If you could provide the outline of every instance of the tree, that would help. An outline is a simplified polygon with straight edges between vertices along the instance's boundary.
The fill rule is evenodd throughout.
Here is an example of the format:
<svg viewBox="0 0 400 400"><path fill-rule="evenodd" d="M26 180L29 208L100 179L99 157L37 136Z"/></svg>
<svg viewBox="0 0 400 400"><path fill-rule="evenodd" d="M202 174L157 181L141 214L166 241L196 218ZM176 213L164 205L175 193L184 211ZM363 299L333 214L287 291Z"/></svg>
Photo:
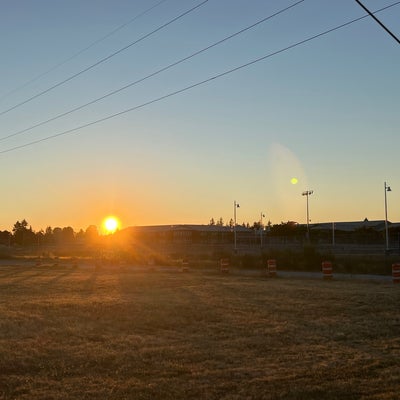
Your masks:
<svg viewBox="0 0 400 400"><path fill-rule="evenodd" d="M14 224L13 231L13 238L15 243L19 245L25 245L34 244L35 242L35 234L30 226L28 230L28 223L24 218L22 221L18 221Z"/></svg>
<svg viewBox="0 0 400 400"><path fill-rule="evenodd" d="M41 231L36 232L35 236L36 242L38 246L43 244L45 241L44 239L45 235L43 230L39 230Z"/></svg>
<svg viewBox="0 0 400 400"><path fill-rule="evenodd" d="M9 246L10 245L11 235L12 237L11 232L10 232L6 230L4 231L0 231L0 244Z"/></svg>
<svg viewBox="0 0 400 400"><path fill-rule="evenodd" d="M46 227L43 238L43 242L46 244L52 244L54 241L53 233L53 229L49 226L47 227Z"/></svg>
<svg viewBox="0 0 400 400"><path fill-rule="evenodd" d="M224 218L220 217L217 222L216 225L219 226L223 226L224 224L223 219Z"/></svg>
<svg viewBox="0 0 400 400"><path fill-rule="evenodd" d="M83 229L80 229L78 233L77 233L75 238L78 243L83 243L85 239L85 231L84 233Z"/></svg>
<svg viewBox="0 0 400 400"><path fill-rule="evenodd" d="M215 224L214 218L211 218L210 222L209 223L210 226L214 226Z"/></svg>
<svg viewBox="0 0 400 400"><path fill-rule="evenodd" d="M86 243L95 243L98 241L99 237L99 233L97 228L95 225L91 225L86 229L85 234L85 239Z"/></svg>
<svg viewBox="0 0 400 400"><path fill-rule="evenodd" d="M294 236L303 234L302 229L304 229L300 227L297 222L292 221L288 221L288 222L274 225L271 228L271 234L274 236Z"/></svg>
<svg viewBox="0 0 400 400"><path fill-rule="evenodd" d="M72 227L64 227L62 230L62 239L63 243L70 243L74 241L75 235Z"/></svg>
<svg viewBox="0 0 400 400"><path fill-rule="evenodd" d="M260 230L262 227L262 225L260 221L255 221L257 222L254 222L251 228L255 230Z"/></svg>
<svg viewBox="0 0 400 400"><path fill-rule="evenodd" d="M17 221L14 225L13 229L13 233L20 232L18 231L23 231L27 230L28 225L29 225L27 221L24 218L21 222Z"/></svg>
<svg viewBox="0 0 400 400"><path fill-rule="evenodd" d="M53 235L54 241L56 244L60 244L62 241L62 229L59 227L55 227L53 230Z"/></svg>

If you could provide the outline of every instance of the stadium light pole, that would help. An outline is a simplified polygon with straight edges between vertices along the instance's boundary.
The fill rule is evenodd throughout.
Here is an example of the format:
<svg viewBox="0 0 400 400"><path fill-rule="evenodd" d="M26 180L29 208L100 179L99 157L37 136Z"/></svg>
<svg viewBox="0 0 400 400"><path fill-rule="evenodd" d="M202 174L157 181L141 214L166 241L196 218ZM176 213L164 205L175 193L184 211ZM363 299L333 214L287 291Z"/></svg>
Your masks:
<svg viewBox="0 0 400 400"><path fill-rule="evenodd" d="M385 234L386 248L386 252L389 248L389 244L388 227L387 207L387 192L390 192L391 190L390 186L387 185L386 180L384 183L384 192L385 210Z"/></svg>
<svg viewBox="0 0 400 400"><path fill-rule="evenodd" d="M236 209L240 207L240 206L235 199L234 204L234 250L236 253L237 249L237 243L236 226Z"/></svg>
<svg viewBox="0 0 400 400"><path fill-rule="evenodd" d="M304 196L306 196L306 205L307 223L307 239L309 242L310 237L309 230L309 197L312 193L313 195L313 190L305 190L307 191L303 191L302 194Z"/></svg>
<svg viewBox="0 0 400 400"><path fill-rule="evenodd" d="M265 216L262 211L260 214L260 246L262 249L263 245L263 217L265 217Z"/></svg>

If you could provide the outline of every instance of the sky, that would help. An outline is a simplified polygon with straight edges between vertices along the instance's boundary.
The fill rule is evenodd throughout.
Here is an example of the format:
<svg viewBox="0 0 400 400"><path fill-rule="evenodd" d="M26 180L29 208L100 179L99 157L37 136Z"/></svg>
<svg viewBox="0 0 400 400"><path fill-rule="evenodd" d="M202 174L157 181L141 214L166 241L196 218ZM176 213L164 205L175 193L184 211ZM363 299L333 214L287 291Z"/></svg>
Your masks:
<svg viewBox="0 0 400 400"><path fill-rule="evenodd" d="M310 223L384 219L384 181L393 189L387 193L388 220L393 222L400 221L400 78L400 46L376 21L368 17L299 45L293 45L367 14L352 0L306 0L301 2L281 0L113 0L18 0L3 2L0 15L1 71L0 98L0 153L1 187L0 229L9 231L17 220L26 219L35 231L49 227L71 226L77 231L100 223L106 215L115 215L121 220L121 227L166 224L206 224L221 217L226 222L233 218L235 201L241 206L237 210L237 223L260 221L261 214L273 224L290 221L306 224L306 198L301 192L312 189L309 199ZM396 35L400 37L400 8L400 3L375 15ZM290 6L294 6L246 31L141 82L134 83ZM45 124L50 119L93 101L127 85L131 87ZM392 4L396 0L362 0L372 12Z"/></svg>

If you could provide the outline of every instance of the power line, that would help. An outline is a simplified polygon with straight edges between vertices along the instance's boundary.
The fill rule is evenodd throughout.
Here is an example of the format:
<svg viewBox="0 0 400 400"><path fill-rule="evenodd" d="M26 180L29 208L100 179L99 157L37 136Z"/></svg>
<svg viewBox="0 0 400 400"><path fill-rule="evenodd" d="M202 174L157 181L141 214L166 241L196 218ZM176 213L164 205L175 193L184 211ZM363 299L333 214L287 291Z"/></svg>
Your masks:
<svg viewBox="0 0 400 400"><path fill-rule="evenodd" d="M231 69L218 74L193 84L154 99L141 104L88 123L79 126L74 128L33 141L7 149L0 151L0 155L11 152L62 136L76 132L80 130L131 112L161 101L187 91L225 76L248 67L252 65L287 51L338 30L361 20L369 16L370 15L365 15L324 31L320 33L268 54ZM394 6L400 4L400 0L390 5L373 12L377 13Z"/></svg>
<svg viewBox="0 0 400 400"><path fill-rule="evenodd" d="M14 133L0 138L0 142L29 131L77 111L122 91L137 84L142 82L186 61L202 53L227 41L279 15L283 13L305 1L306 0L300 0L295 3L276 12L228 36L190 55L168 65L148 75L126 85L93 100L84 104L39 123Z"/></svg>
<svg viewBox="0 0 400 400"><path fill-rule="evenodd" d="M57 69L68 62L74 59L80 55L93 47L116 33L125 27L138 19L151 11L163 3L170 0L162 0L135 16L128 21L120 25L105 35L96 40L84 48L62 61L45 71L33 78L25 82L25 83L10 91L1 97L0 100L2 100L6 98L10 95L22 89L35 82L44 76Z"/></svg>
<svg viewBox="0 0 400 400"><path fill-rule="evenodd" d="M26 100L15 105L1 112L0 111L0 116L5 114L35 99L66 83L88 71L108 60L120 53L126 50L136 44L142 41L152 35L161 30L192 12L203 5L209 1L205 0L200 3L164 24L147 34L143 36L131 43L125 46L111 54L101 59L95 63L63 80L41 92L31 97Z"/></svg>
<svg viewBox="0 0 400 400"><path fill-rule="evenodd" d="M398 44L400 44L400 40L381 22L371 11L358 0L354 0L375 20L375 21L390 35L396 40Z"/></svg>

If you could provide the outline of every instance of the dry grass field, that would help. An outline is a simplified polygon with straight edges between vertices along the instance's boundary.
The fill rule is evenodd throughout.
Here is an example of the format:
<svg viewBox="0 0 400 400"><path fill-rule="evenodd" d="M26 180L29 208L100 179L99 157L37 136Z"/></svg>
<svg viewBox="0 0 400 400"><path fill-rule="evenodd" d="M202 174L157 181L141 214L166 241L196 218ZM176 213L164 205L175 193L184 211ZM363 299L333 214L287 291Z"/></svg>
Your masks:
<svg viewBox="0 0 400 400"><path fill-rule="evenodd" d="M400 399L400 287L393 284L350 280L295 279L221 275L215 272L161 270L147 271L131 267L43 266L0 266L0 399L297 399Z"/></svg>

